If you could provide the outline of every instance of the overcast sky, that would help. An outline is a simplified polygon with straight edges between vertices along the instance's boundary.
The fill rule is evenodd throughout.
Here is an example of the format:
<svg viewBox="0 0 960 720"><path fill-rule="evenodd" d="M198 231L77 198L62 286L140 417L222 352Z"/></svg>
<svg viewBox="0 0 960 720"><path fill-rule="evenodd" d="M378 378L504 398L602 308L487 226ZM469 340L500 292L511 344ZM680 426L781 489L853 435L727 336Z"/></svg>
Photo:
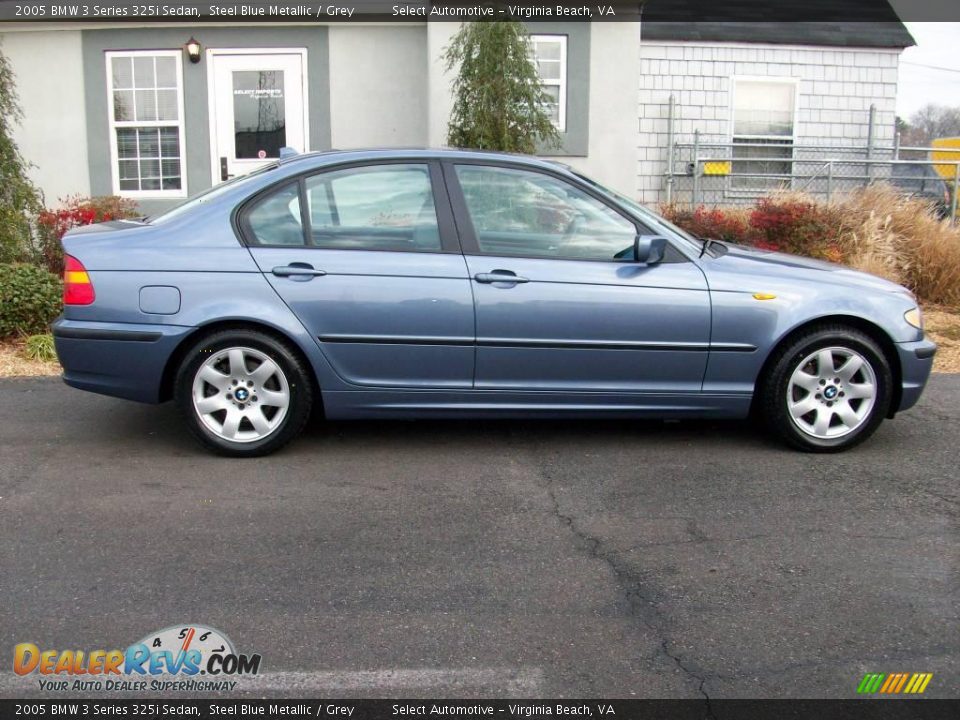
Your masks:
<svg viewBox="0 0 960 720"><path fill-rule="evenodd" d="M899 82L897 104L897 114L906 119L923 106L930 103L960 107L960 23L932 22L906 22L907 27L917 43L915 47L907 48L902 54L899 69Z"/></svg>

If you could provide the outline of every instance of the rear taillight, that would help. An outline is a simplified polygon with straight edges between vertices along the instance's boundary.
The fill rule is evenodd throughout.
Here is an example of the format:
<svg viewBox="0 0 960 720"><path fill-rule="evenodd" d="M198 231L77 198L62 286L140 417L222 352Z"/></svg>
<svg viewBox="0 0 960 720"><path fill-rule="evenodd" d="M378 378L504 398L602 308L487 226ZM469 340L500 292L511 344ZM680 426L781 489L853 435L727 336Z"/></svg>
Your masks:
<svg viewBox="0 0 960 720"><path fill-rule="evenodd" d="M86 270L81 262L72 256L64 255L63 301L65 305L88 305L93 303L95 299L95 294L93 285Z"/></svg>

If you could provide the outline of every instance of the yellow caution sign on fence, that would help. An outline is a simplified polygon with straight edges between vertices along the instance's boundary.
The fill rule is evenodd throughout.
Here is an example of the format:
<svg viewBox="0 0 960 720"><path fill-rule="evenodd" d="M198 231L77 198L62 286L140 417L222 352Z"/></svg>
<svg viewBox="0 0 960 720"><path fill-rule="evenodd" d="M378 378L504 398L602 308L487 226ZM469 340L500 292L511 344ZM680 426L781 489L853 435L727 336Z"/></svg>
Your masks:
<svg viewBox="0 0 960 720"><path fill-rule="evenodd" d="M960 137L951 137L949 138L939 138L932 140L931 145L934 149L930 151L930 161L943 161L953 163L960 162ZM955 164L943 164L933 166L939 175L946 180L954 181L957 170Z"/></svg>
<svg viewBox="0 0 960 720"><path fill-rule="evenodd" d="M706 161L703 165L703 174L707 176L725 176L730 174L732 170L732 163L729 161Z"/></svg>

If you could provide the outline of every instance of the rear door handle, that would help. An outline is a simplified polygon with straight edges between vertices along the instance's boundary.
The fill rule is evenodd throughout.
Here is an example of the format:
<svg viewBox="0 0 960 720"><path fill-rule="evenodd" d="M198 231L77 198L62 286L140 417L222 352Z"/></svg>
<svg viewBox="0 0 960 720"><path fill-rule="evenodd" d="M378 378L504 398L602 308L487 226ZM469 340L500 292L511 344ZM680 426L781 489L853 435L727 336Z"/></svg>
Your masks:
<svg viewBox="0 0 960 720"><path fill-rule="evenodd" d="M271 272L276 276L281 277L299 277L306 279L317 276L323 276L327 274L326 271L315 269L311 265L304 263L292 263L285 266L279 266L272 268Z"/></svg>
<svg viewBox="0 0 960 720"><path fill-rule="evenodd" d="M510 271L500 270L496 270L490 273L479 273L474 275L474 279L479 283L483 283L487 284L500 282L503 283L525 283L530 282L528 278L517 275Z"/></svg>

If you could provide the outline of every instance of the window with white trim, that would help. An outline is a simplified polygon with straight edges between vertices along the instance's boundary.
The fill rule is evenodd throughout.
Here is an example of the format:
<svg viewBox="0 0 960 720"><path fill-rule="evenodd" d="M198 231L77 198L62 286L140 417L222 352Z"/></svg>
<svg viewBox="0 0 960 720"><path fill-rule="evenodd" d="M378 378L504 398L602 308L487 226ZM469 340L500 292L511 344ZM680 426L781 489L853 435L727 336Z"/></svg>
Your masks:
<svg viewBox="0 0 960 720"><path fill-rule="evenodd" d="M765 191L790 186L795 126L797 83L794 79L762 78L753 79L735 78L733 92L733 143L731 188L735 190L754 191Z"/></svg>
<svg viewBox="0 0 960 720"><path fill-rule="evenodd" d="M537 66L539 76L544 89L550 100L546 108L553 122L561 133L566 130L567 59L567 35L530 35L532 56Z"/></svg>
<svg viewBox="0 0 960 720"><path fill-rule="evenodd" d="M112 168L114 192L122 196L135 197L186 197L186 183L183 164L184 141L181 50L169 51L106 52Z"/></svg>

